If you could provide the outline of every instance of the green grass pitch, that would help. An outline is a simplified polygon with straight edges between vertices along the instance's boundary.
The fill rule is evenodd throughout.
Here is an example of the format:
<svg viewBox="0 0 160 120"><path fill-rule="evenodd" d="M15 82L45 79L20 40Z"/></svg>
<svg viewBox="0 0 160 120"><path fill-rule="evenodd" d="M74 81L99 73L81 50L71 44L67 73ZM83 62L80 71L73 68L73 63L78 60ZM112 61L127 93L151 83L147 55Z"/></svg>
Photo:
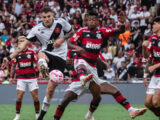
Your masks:
<svg viewBox="0 0 160 120"><path fill-rule="evenodd" d="M127 111L119 105L116 104L116 105L101 104L97 110L94 114L95 120L131 120ZM88 109L89 105L84 105L70 104L66 109L63 116L61 120L84 120L84 116L86 113ZM15 105L0 105L0 120L13 120L13 119L15 115ZM29 105L23 104L22 107L21 111L21 115L20 120L35 120L35 116L34 107L33 105ZM144 115L136 118L133 120L158 120L158 118L152 113L148 110ZM44 119L45 120L53 120L53 115L55 110L57 106L58 105L51 105L50 109L49 110ZM142 105L132 105L135 107L145 107Z"/></svg>

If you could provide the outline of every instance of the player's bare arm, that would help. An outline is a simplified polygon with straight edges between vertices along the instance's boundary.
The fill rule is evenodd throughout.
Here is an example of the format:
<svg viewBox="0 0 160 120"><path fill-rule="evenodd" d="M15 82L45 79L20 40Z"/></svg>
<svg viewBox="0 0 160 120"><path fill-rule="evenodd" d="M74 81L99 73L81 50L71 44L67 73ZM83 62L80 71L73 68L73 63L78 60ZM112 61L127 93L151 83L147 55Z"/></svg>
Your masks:
<svg viewBox="0 0 160 120"><path fill-rule="evenodd" d="M152 72L157 69L160 68L160 63L158 63L153 65L149 67L148 68L149 72Z"/></svg>
<svg viewBox="0 0 160 120"><path fill-rule="evenodd" d="M144 74L143 79L144 77L143 81L143 85L146 86L147 86L147 77L149 73L149 69L148 71L149 66L153 65L152 64L152 60L148 60L146 65Z"/></svg>
<svg viewBox="0 0 160 120"><path fill-rule="evenodd" d="M9 81L10 84L13 84L13 79L15 72L16 66L17 64L15 62L13 65L12 63L11 69Z"/></svg>
<svg viewBox="0 0 160 120"><path fill-rule="evenodd" d="M148 58L150 54L150 52L145 49L148 47L149 43L149 41L144 41L142 45L142 54L144 58Z"/></svg>
<svg viewBox="0 0 160 120"><path fill-rule="evenodd" d="M26 49L26 47L30 44L30 40L29 42L28 40L24 38L25 39L23 43L20 44L22 45L19 45L15 51L16 52L14 52L9 56L4 58L3 61L3 65L6 66L7 66L9 60L10 62L11 60L11 59L15 58L17 55L25 49Z"/></svg>
<svg viewBox="0 0 160 120"><path fill-rule="evenodd" d="M68 41L68 48L70 49L74 49L80 54L84 54L85 53L85 49L84 49L81 47L72 43L71 41Z"/></svg>
<svg viewBox="0 0 160 120"><path fill-rule="evenodd" d="M66 34L63 38L65 39L63 40L67 40L74 35L75 32L73 28L72 28L70 32Z"/></svg>

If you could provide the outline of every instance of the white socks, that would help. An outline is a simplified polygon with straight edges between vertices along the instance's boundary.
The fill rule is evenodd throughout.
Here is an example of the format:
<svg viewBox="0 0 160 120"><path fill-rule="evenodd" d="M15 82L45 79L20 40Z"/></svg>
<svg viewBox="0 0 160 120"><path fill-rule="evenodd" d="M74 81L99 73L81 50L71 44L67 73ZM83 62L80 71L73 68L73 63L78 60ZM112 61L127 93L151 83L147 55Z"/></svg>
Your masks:
<svg viewBox="0 0 160 120"><path fill-rule="evenodd" d="M131 107L128 109L128 112L132 112L136 110L135 108Z"/></svg>
<svg viewBox="0 0 160 120"><path fill-rule="evenodd" d="M43 111L47 111L49 109L51 102L51 100L48 100L46 96L45 97L43 101L42 108Z"/></svg>
<svg viewBox="0 0 160 120"><path fill-rule="evenodd" d="M44 65L47 69L48 67L48 65L45 59L41 58L38 60L39 67L40 65Z"/></svg>

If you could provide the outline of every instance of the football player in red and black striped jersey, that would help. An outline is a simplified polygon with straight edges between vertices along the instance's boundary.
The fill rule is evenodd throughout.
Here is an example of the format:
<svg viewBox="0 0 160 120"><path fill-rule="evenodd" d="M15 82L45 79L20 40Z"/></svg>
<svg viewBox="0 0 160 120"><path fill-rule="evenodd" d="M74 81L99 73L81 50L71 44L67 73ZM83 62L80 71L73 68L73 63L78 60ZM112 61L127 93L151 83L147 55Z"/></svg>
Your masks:
<svg viewBox="0 0 160 120"><path fill-rule="evenodd" d="M154 34L150 37L149 41L144 41L143 44L143 56L146 58L150 58L152 63L154 63L154 65L152 65L149 67L148 68L149 72L154 72L154 75L152 77L147 89L146 95L145 104L154 114L160 118L160 16L158 17L156 17L153 21L153 32ZM147 74L144 74L144 78L146 79L147 78Z"/></svg>
<svg viewBox="0 0 160 120"><path fill-rule="evenodd" d="M32 50L28 49L26 45L26 49L25 49L15 57L14 62L14 64L12 64L10 76L10 80L9 80L12 85L13 78L15 73L15 68L16 70L17 88L17 92L16 109L16 115L14 119L15 120L19 120L20 116L21 105L24 93L25 92L27 87L29 88L29 90L31 93L34 103L36 115L36 119L37 119L39 115L39 111L40 105L38 97L38 87L39 89L37 82L37 68L36 70L34 64L38 65L37 63L38 59L36 53ZM24 42L25 38L24 36L19 36L18 41L18 45L19 45Z"/></svg>

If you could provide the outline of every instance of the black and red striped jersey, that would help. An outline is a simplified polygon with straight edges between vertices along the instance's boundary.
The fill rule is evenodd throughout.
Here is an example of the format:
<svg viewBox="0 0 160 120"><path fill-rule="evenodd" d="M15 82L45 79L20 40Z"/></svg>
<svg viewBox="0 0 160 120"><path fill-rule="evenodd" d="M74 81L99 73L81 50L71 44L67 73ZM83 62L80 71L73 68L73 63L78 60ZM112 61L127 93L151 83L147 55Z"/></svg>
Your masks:
<svg viewBox="0 0 160 120"><path fill-rule="evenodd" d="M16 78L19 79L32 79L37 78L37 74L36 73L37 71L34 65L36 62L37 64L38 59L36 53L32 50L28 49L24 52L21 52L20 54L16 56L16 60L15 58L18 68L16 70Z"/></svg>
<svg viewBox="0 0 160 120"><path fill-rule="evenodd" d="M106 27L108 28L97 28L97 30L96 31L92 31L88 29L88 27L84 28L82 28L77 31L74 36L70 38L70 41L73 43L78 45L82 47L86 50L85 54L81 55L80 57L86 60L90 65L95 66L97 59L99 55L99 53L103 43L108 41L104 41L109 37L112 36L114 29L110 28Z"/></svg>
<svg viewBox="0 0 160 120"><path fill-rule="evenodd" d="M151 52L150 60L151 58L152 60L154 63L155 64L160 63L160 37L159 37L155 34L153 35L149 38L149 46L148 44L147 50ZM158 77L160 77L160 68L158 68L157 70L156 68L154 75Z"/></svg>

